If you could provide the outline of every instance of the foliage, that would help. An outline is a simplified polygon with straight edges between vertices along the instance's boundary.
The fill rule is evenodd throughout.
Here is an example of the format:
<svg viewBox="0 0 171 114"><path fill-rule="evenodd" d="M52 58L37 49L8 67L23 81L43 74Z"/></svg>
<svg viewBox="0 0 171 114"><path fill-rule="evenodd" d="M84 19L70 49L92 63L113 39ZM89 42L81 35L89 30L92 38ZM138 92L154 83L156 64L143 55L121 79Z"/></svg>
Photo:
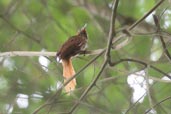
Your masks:
<svg viewBox="0 0 171 114"><path fill-rule="evenodd" d="M156 27L153 20L152 15L148 15L148 19L146 19L138 25L131 31L132 40L129 44L118 50L112 50L111 54L112 58L112 61L117 61L123 58L127 58L140 60L149 65L153 65L162 71L162 72L157 71L149 66L145 68L140 63L126 61L120 63L113 67L106 67L97 82L82 101L78 101L81 95L99 72L105 58L106 57L102 56L96 60L77 76L77 89L69 96L63 91L59 92L53 99L51 103L41 109L38 113L43 114L49 113L52 114L57 114L70 111L75 103L79 102L79 106L74 110L73 114L117 114L124 113L129 109L128 114L142 114L156 104L158 105L153 109L161 114L165 114L170 112L170 99L162 103L158 103L171 95L171 85L165 81L160 79L165 75L161 72L168 74L171 72L170 61L163 50L162 43L159 38L160 32L156 33ZM63 42L70 36L77 34L77 31L86 23L88 24L87 31L89 36L88 43L88 50L101 49L107 46L108 37L111 13L112 11L112 0L0 0L0 52L15 51L13 50L22 51L57 51ZM44 104L54 95L58 88L57 84L62 83L63 81L61 64L57 63L54 57L48 57L50 63L47 67L48 71L43 69L39 61L40 57L17 57L0 57L0 112L5 114L10 113L14 114L17 113L28 114L32 113L40 106ZM116 37L123 33L120 29L128 27L138 20L156 4L158 0L131 0L131 4L129 0L120 0L117 11L116 26L116 30L119 32ZM149 91L150 95L147 95L142 103L135 103L131 100L133 91L127 81L127 76L141 70L145 70L147 77L154 80L153 84L149 84ZM167 46L167 50L171 53L170 41L171 23L171 8L169 5L170 2L166 0L155 10L155 14L159 16L161 29L161 33ZM89 56L81 56L73 58L73 62L75 70L78 71L96 55L91 55ZM153 60L151 56L155 52L157 52L157 59ZM22 103L28 103L28 105L18 103L21 96Z"/></svg>

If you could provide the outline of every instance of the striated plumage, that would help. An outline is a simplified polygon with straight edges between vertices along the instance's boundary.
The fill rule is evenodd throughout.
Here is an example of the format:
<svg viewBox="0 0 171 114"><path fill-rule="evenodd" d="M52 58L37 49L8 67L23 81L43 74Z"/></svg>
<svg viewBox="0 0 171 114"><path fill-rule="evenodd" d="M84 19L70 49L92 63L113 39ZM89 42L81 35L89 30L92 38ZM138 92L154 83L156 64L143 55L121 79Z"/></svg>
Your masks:
<svg viewBox="0 0 171 114"><path fill-rule="evenodd" d="M85 28L83 28L78 34L69 38L61 47L56 55L56 58L57 56L58 60L62 60L63 72L64 82L65 82L71 77L74 75L75 75L75 71L73 67L71 59L73 55L74 56L80 53L80 51L81 51L85 50L87 42L87 34ZM65 87L66 92L69 92L74 90L76 85L76 79L74 79L70 81Z"/></svg>

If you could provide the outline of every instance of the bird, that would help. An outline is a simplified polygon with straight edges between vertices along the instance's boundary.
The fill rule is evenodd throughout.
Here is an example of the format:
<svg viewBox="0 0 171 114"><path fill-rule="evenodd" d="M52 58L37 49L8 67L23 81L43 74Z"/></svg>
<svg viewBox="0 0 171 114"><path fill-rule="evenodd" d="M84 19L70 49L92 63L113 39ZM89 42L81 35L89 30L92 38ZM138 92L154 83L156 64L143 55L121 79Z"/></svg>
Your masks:
<svg viewBox="0 0 171 114"><path fill-rule="evenodd" d="M81 28L81 29L78 33L77 35L72 36L65 42L63 44L59 49L59 50L56 55L56 59L57 61L61 61L62 63L63 71L64 83L73 76L75 75L75 71L73 66L72 63L72 57L80 53L85 51L87 47L87 42L88 38L86 30L86 24L85 26ZM67 93L74 91L76 86L76 80L75 78L71 80L64 88Z"/></svg>

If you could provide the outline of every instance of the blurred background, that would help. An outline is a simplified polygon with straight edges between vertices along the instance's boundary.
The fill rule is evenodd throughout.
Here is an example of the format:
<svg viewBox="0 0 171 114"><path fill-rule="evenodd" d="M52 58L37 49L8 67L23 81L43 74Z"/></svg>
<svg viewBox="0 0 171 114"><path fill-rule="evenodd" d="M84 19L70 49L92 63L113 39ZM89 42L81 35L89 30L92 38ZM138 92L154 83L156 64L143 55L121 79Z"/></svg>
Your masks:
<svg viewBox="0 0 171 114"><path fill-rule="evenodd" d="M88 50L104 49L107 44L111 13L113 0L0 0L0 53L11 51L57 51L64 42L71 36L75 35L84 24L87 23L87 32L89 37L88 42ZM159 102L171 96L171 90L170 79L163 74L149 67L143 68L145 67L137 63L129 62L123 62L113 67L106 67L100 78L92 89L85 98L73 112L75 114L141 114L157 104L148 114L169 114L171 110L171 101L169 99L164 102L160 103ZM29 114L34 112L37 108L45 103L57 90L63 82L62 71L62 67L60 63L57 63L54 57L46 57L42 56L36 57L24 57L17 56L13 57L0 57L0 114ZM171 74L171 60L167 58L164 53L161 42L156 31L157 30L153 20L152 14L155 14L159 17L161 29L161 33L166 44L168 50L171 54L171 12L170 1L166 0L139 25L137 26L131 31L132 39L130 43L117 51L112 51L112 61L116 61L122 58L131 58L141 60L160 69L164 73ZM54 98L54 102L43 108L37 113L42 114L59 114L64 112L68 113L97 74L104 60L104 56L101 56L77 76L77 86L75 91L69 96L63 90ZM118 31L129 26L139 19L151 9L159 0L130 0L120 0L117 12L116 27ZM73 64L76 72L91 60L95 55L89 56L80 56L73 59Z"/></svg>

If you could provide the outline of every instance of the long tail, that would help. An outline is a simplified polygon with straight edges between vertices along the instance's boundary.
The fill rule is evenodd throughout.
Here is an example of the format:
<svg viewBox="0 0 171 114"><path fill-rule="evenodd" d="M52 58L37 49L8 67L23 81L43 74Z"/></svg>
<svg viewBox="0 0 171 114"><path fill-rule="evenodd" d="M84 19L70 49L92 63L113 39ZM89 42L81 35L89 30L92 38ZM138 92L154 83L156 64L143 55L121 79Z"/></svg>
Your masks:
<svg viewBox="0 0 171 114"><path fill-rule="evenodd" d="M64 83L70 78L74 75L75 75L75 71L72 64L71 58L67 60L62 60L63 70ZM76 85L76 79L75 78L69 82L65 87L65 90L66 92L70 92L74 90Z"/></svg>

